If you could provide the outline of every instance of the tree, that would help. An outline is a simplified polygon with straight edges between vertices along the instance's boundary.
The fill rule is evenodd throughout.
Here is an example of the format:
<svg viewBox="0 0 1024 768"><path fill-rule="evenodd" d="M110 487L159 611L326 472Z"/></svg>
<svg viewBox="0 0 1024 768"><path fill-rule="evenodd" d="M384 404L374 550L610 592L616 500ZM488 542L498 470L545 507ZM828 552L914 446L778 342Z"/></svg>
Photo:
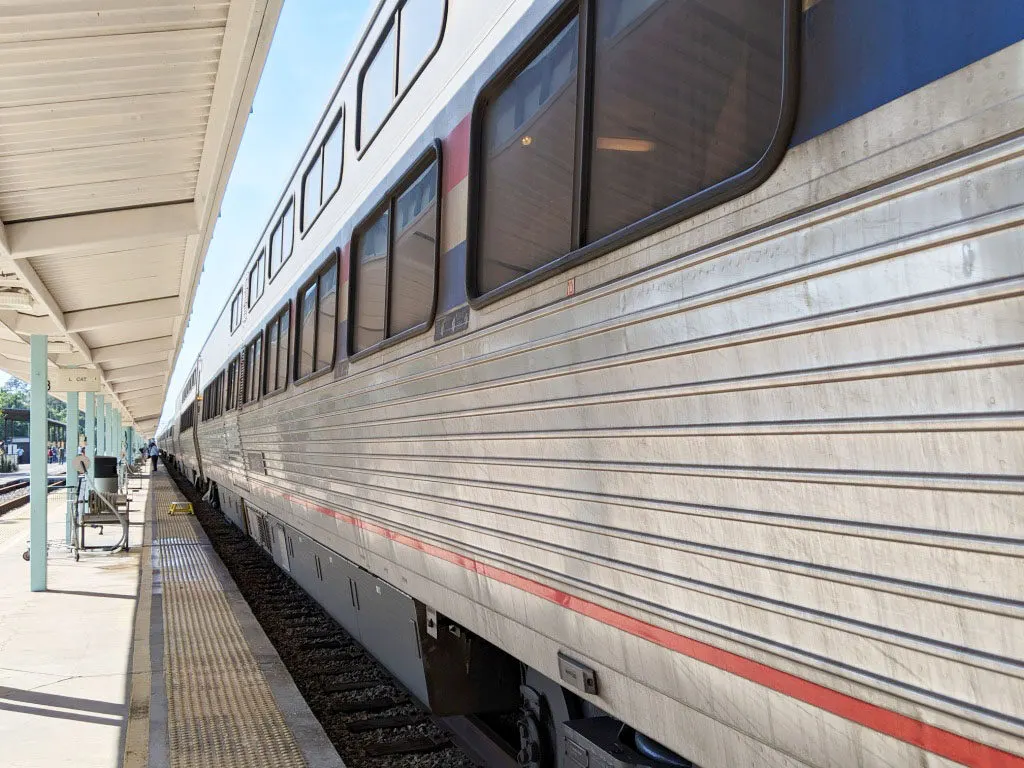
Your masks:
<svg viewBox="0 0 1024 768"><path fill-rule="evenodd" d="M28 385L24 382L16 378L11 377L0 389L0 408L21 408L19 409L29 408L30 400L30 391Z"/></svg>

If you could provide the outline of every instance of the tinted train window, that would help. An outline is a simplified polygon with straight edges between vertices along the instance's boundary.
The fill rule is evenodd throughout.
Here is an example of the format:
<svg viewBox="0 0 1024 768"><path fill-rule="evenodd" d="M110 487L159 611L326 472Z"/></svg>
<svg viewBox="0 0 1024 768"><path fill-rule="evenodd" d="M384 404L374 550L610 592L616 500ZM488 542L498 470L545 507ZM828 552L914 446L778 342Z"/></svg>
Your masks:
<svg viewBox="0 0 1024 768"><path fill-rule="evenodd" d="M264 393L268 394L284 389L287 383L287 362L289 355L290 305L286 305L268 324L266 330L266 363L264 367Z"/></svg>
<svg viewBox="0 0 1024 768"><path fill-rule="evenodd" d="M249 273L248 282L248 306L251 308L262 295L264 291L265 281L265 273L264 268L265 252L261 251Z"/></svg>
<svg viewBox="0 0 1024 768"><path fill-rule="evenodd" d="M287 260L293 251L294 237L294 205L290 200L271 233L269 244L269 275L271 279L278 273L281 267Z"/></svg>
<svg viewBox="0 0 1024 768"><path fill-rule="evenodd" d="M359 84L359 111L357 147L362 149L379 128L396 102L417 77L441 42L446 11L446 0L405 0L390 19L383 34L361 73Z"/></svg>
<svg viewBox="0 0 1024 768"><path fill-rule="evenodd" d="M299 359L297 377L301 378L310 375L313 371L313 364L315 337L316 309L316 284L307 287L301 295L300 310L301 314L298 326L298 336L300 341L298 345Z"/></svg>
<svg viewBox="0 0 1024 768"><path fill-rule="evenodd" d="M238 380L239 358L235 358L229 364L227 368L225 402L225 410L231 410L235 408L237 404L237 388Z"/></svg>
<svg viewBox="0 0 1024 768"><path fill-rule="evenodd" d="M356 248L355 282L357 287L355 291L353 337L353 351L362 351L384 340L385 292L390 210L385 210L358 237Z"/></svg>
<svg viewBox="0 0 1024 768"><path fill-rule="evenodd" d="M298 296L300 316L297 322L297 337L296 379L300 379L333 368L337 321L337 301L338 277L337 258L335 254L300 290Z"/></svg>
<svg viewBox="0 0 1024 768"><path fill-rule="evenodd" d="M337 321L337 265L332 265L318 280L316 344L315 346L316 370L321 370L332 367L334 360L334 355Z"/></svg>
<svg viewBox="0 0 1024 768"><path fill-rule="evenodd" d="M307 229L340 186L343 160L344 122L342 112L329 131L306 172L303 178L302 208L301 217L303 232Z"/></svg>
<svg viewBox="0 0 1024 768"><path fill-rule="evenodd" d="M429 321L433 302L435 254L437 249L437 164L433 163L408 189L397 197L394 204L394 226L393 251L389 271L389 316L388 335L392 336Z"/></svg>
<svg viewBox="0 0 1024 768"><path fill-rule="evenodd" d="M204 422L218 417L222 412L222 394L224 382L224 372L222 371L213 381L204 388L201 415L201 420Z"/></svg>
<svg viewBox="0 0 1024 768"><path fill-rule="evenodd" d="M593 123L586 241L591 242L721 182L755 164L768 146L776 129L782 85L782 3L758 1L723 3L719 0L688 0L684 2L638 3L634 0L603 0L597 4ZM641 5L652 6L639 14Z"/></svg>
<svg viewBox="0 0 1024 768"><path fill-rule="evenodd" d="M240 289L233 299L230 308L230 329L232 333L235 330L241 325L243 308L242 305L242 292Z"/></svg>
<svg viewBox="0 0 1024 768"><path fill-rule="evenodd" d="M655 230L750 189L782 157L793 99L786 97L786 60L799 12L798 4L780 0L583 0L528 45L480 96L475 121L473 183L478 207L470 246L475 259L471 267L474 294L485 294L513 281L523 284L551 271L539 269L557 260L557 269ZM587 41L583 82L577 82L578 14L585 12L593 26ZM593 95L588 112L576 99L582 90Z"/></svg>
<svg viewBox="0 0 1024 768"><path fill-rule="evenodd" d="M572 246L573 189L577 88L578 22L574 19L524 68L487 109L483 132L484 167L481 207L482 212L480 254L477 277L480 292L486 292L520 276L568 252Z"/></svg>
<svg viewBox="0 0 1024 768"><path fill-rule="evenodd" d="M259 398L262 364L262 334L252 340L246 347L244 359L244 372L243 403L255 402Z"/></svg>
<svg viewBox="0 0 1024 768"><path fill-rule="evenodd" d="M179 433L184 432L192 428L194 417L194 403L192 403L181 413L179 424Z"/></svg>
<svg viewBox="0 0 1024 768"><path fill-rule="evenodd" d="M388 196L380 213L357 232L356 237L351 332L351 351L356 354L404 332L429 325L433 313L438 249L438 219L439 176L435 149Z"/></svg>

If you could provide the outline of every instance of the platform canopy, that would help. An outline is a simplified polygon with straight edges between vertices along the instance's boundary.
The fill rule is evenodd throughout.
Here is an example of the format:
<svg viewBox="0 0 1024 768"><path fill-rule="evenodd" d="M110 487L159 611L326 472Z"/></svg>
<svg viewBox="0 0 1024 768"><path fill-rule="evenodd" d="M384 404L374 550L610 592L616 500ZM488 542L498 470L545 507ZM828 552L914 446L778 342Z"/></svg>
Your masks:
<svg viewBox="0 0 1024 768"><path fill-rule="evenodd" d="M49 334L51 366L90 366L100 370L103 391L144 434L155 428L222 197L279 14L282 0L0 0L0 369L27 380L29 365L29 334Z"/></svg>

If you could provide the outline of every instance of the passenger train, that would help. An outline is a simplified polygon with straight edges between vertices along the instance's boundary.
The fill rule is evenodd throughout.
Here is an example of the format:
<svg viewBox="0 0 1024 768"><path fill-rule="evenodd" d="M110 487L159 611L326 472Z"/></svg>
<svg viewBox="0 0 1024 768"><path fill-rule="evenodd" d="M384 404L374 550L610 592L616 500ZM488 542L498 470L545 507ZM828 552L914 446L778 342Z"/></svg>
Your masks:
<svg viewBox="0 0 1024 768"><path fill-rule="evenodd" d="M1024 766L1024 2L1009 0L381 0L372 11L329 104L176 400L176 418L157 435L165 454L432 710L443 715L517 711L524 767L696 765L702 767Z"/></svg>

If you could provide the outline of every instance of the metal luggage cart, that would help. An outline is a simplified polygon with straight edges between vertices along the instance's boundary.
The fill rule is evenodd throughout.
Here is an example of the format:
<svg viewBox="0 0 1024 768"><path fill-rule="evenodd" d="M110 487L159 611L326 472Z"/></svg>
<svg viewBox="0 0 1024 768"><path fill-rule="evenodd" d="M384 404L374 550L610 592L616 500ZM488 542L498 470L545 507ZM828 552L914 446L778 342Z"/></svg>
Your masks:
<svg viewBox="0 0 1024 768"><path fill-rule="evenodd" d="M71 539L67 537L59 539L46 539L46 554L48 558L52 552L57 552L64 554L75 554L75 550ZM76 489L65 485L63 486L49 487L47 495L47 504L51 503L52 497L56 494L61 493L66 499ZM30 561L30 554L31 540L26 540L26 549L23 553L22 556L25 561Z"/></svg>
<svg viewBox="0 0 1024 768"><path fill-rule="evenodd" d="M75 518L71 546L76 562L82 551L97 551L109 553L128 550L130 500L126 494L116 493L107 493L96 489L87 475L81 475L79 479L75 503ZM105 525L119 525L121 529L121 535L116 544L86 545L85 540L86 528L98 528L101 536Z"/></svg>

